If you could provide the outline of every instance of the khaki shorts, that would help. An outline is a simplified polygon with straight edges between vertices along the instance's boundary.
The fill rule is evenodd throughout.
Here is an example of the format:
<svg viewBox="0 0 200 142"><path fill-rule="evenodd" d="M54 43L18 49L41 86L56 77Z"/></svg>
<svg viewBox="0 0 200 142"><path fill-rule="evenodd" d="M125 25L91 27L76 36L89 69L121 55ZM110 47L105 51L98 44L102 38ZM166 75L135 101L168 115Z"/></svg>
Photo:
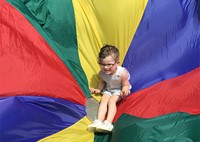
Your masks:
<svg viewBox="0 0 200 142"><path fill-rule="evenodd" d="M121 94L121 90L113 90L107 91L109 90L104 90L103 89L102 94L106 94L110 96L120 96Z"/></svg>

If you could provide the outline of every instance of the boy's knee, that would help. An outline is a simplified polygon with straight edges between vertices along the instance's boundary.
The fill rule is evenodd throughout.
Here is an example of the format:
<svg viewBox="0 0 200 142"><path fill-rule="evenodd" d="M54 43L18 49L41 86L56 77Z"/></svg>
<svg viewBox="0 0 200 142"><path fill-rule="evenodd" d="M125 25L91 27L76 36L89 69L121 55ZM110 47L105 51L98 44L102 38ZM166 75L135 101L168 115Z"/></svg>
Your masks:
<svg viewBox="0 0 200 142"><path fill-rule="evenodd" d="M116 100L112 99L111 98L108 102L108 106L115 105L116 104Z"/></svg>

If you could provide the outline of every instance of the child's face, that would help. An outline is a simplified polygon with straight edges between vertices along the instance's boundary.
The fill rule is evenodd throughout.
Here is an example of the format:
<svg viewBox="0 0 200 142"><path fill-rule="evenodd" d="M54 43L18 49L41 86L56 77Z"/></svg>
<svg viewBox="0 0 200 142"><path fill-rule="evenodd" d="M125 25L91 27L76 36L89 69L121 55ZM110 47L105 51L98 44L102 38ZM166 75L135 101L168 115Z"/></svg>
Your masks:
<svg viewBox="0 0 200 142"><path fill-rule="evenodd" d="M101 60L100 65L100 66L102 70L105 74L111 74L111 75L115 73L116 72L119 61L115 61L113 57L110 55Z"/></svg>

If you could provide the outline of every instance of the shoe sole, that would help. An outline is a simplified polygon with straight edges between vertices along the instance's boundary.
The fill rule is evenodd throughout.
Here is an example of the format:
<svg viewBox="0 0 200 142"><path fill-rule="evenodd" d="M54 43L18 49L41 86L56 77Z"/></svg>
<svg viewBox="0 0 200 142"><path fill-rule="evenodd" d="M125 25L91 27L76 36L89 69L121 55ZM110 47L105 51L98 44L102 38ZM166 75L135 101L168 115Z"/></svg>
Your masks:
<svg viewBox="0 0 200 142"><path fill-rule="evenodd" d="M113 131L111 130L107 130L99 128L96 128L96 132L107 133L111 133Z"/></svg>
<svg viewBox="0 0 200 142"><path fill-rule="evenodd" d="M87 130L91 132L96 132L96 127L88 127Z"/></svg>

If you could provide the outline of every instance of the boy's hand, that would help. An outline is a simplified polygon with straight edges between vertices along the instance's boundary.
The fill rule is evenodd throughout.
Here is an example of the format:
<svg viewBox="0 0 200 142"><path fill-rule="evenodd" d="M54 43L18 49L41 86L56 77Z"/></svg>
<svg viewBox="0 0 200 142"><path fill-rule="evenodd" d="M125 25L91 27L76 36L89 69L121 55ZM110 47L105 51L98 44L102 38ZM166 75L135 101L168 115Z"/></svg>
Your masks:
<svg viewBox="0 0 200 142"><path fill-rule="evenodd" d="M122 89L121 95L119 95L123 98L130 94L130 87L128 86L124 86Z"/></svg>
<svg viewBox="0 0 200 142"><path fill-rule="evenodd" d="M101 93L101 90L93 88L91 88L90 91L92 94L96 94Z"/></svg>

